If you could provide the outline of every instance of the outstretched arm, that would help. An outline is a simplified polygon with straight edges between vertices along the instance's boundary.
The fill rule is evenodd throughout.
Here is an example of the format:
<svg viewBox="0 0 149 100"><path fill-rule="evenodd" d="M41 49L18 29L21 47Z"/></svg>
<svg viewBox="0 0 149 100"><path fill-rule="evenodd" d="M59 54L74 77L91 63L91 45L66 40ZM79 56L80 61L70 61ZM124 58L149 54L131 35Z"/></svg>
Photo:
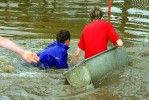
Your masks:
<svg viewBox="0 0 149 100"><path fill-rule="evenodd" d="M18 54L25 60L30 63L33 62L38 62L39 60L39 58L36 53L30 52L31 51L26 51L14 43L8 39L3 37L0 37L0 46L10 50L17 53Z"/></svg>
<svg viewBox="0 0 149 100"><path fill-rule="evenodd" d="M79 58L81 50L79 47L78 47L74 54L72 61L72 65L74 66L77 62Z"/></svg>

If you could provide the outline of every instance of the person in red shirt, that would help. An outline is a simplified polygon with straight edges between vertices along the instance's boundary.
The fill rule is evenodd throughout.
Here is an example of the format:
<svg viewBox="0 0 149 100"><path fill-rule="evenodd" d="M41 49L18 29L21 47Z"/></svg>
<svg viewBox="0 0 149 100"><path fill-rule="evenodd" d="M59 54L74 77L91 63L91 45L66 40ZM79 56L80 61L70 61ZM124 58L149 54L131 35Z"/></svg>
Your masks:
<svg viewBox="0 0 149 100"><path fill-rule="evenodd" d="M81 51L83 50L85 53L85 59L86 59L96 54L106 50L108 49L107 44L108 44L108 40L110 40L113 44L119 46L120 48L123 44L123 43L119 36L114 29L111 23L106 21L102 19L103 13L101 9L97 7L94 7L91 11L89 15L91 22L92 23L87 24L84 28L82 32L82 34L79 41L77 50L75 51L74 56L72 60L72 65L75 65L79 57Z"/></svg>

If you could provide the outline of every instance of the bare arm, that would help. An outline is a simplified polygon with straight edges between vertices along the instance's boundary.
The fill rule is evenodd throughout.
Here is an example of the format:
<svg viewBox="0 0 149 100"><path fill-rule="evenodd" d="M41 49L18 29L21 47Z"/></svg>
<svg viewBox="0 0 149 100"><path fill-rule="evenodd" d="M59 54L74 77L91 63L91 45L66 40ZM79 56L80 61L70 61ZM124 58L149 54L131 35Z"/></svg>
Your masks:
<svg viewBox="0 0 149 100"><path fill-rule="evenodd" d="M116 42L118 46L119 47L123 46L123 43L121 39L118 39Z"/></svg>
<svg viewBox="0 0 149 100"><path fill-rule="evenodd" d="M10 50L17 53L18 54L25 60L30 63L33 62L38 62L39 60L39 58L36 53L31 52L27 51L26 51L14 43L8 39L6 38L0 37L0 46Z"/></svg>
<svg viewBox="0 0 149 100"><path fill-rule="evenodd" d="M72 61L72 65L74 66L77 62L79 58L81 50L79 47L78 47L74 54Z"/></svg>

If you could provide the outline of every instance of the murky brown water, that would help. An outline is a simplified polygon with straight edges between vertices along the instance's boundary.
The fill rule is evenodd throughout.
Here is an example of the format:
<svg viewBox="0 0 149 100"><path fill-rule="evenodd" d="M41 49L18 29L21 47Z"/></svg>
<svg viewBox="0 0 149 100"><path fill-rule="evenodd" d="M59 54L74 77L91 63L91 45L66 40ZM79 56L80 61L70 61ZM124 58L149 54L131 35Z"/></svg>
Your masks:
<svg viewBox="0 0 149 100"><path fill-rule="evenodd" d="M78 89L76 89L68 85L63 85L64 79L58 80L59 77L63 71L52 70L46 71L42 71L35 68L14 68L14 71L11 73L7 73L2 70L4 66L5 67L9 65L15 65L19 64L21 60L19 56L3 48L0 48L0 90L0 100L54 100L149 100L149 80L148 76L149 68L149 39L144 37L149 36L149 0L113 0L111 11L112 9L111 17L110 21L114 26L116 30L120 35L125 44L124 44L127 50L129 59L129 66L120 70L116 70L113 74L107 77L103 82L99 84L99 88L94 89L90 86ZM72 35L72 41L70 47L69 54L71 57L75 49L82 30L85 24L89 23L88 17L88 13L92 7L98 5L102 8L105 13L104 15L104 19L108 20L108 16L107 11L108 9L106 0L52 0L0 0L0 36L4 36L9 38L23 47L30 50L37 52L47 46L47 44L54 40L55 34L59 29L65 28L69 29ZM82 60L83 56L79 59Z"/></svg>

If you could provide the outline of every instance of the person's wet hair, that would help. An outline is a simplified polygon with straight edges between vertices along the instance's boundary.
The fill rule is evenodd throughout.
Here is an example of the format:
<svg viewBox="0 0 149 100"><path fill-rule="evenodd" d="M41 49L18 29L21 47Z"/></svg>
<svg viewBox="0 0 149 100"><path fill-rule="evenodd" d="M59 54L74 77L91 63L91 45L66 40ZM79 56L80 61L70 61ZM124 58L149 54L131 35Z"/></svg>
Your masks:
<svg viewBox="0 0 149 100"><path fill-rule="evenodd" d="M68 38L70 41L70 32L68 30L64 29L62 31L61 29L58 33L57 31L56 38L56 39L59 43L60 42L64 43Z"/></svg>
<svg viewBox="0 0 149 100"><path fill-rule="evenodd" d="M90 12L89 14L90 20L90 21L99 20L102 18L103 14L102 10L98 7L94 7Z"/></svg>

